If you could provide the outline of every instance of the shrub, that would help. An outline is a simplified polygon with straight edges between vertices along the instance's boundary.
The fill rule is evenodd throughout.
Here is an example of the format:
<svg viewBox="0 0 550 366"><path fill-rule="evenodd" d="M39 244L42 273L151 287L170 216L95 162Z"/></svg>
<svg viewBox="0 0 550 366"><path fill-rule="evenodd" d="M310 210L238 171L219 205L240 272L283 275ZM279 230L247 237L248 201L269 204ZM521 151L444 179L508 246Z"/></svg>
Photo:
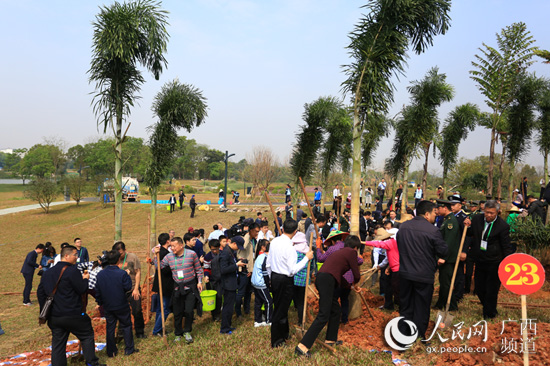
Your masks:
<svg viewBox="0 0 550 366"><path fill-rule="evenodd" d="M60 192L60 190L56 182L50 180L45 178L37 178L30 183L24 193L26 197L34 201L37 201L46 214L49 212L49 207L51 203Z"/></svg>

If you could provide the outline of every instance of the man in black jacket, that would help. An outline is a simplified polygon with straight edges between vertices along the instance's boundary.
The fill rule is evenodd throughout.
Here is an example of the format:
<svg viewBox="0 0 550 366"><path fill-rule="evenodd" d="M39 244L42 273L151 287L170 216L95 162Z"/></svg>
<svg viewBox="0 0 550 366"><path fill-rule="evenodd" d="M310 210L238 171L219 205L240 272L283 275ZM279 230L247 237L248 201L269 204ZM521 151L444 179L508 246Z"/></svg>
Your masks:
<svg viewBox="0 0 550 366"><path fill-rule="evenodd" d="M125 345L125 355L129 355L138 352L134 347L134 340L132 331L131 310L126 295L132 288L132 281L128 273L117 266L120 260L120 253L113 250L105 254L108 264L97 276L95 289L97 303L105 308L106 326L107 354L111 358L117 355L118 351L116 344L115 336L116 324L119 323L119 328L123 333Z"/></svg>
<svg viewBox="0 0 550 366"><path fill-rule="evenodd" d="M222 316L220 333L225 334L232 334L232 332L235 328L231 327L231 320L235 305L236 297L236 293L238 286L238 266L243 267L247 265L241 261L237 261L236 254L237 250L244 250L244 239L240 236L234 236L221 252L219 262L221 276L221 280L224 296L224 301L222 311Z"/></svg>
<svg viewBox="0 0 550 366"><path fill-rule="evenodd" d="M45 247L44 244L38 244L34 250L28 253L26 257L20 272L21 272L25 280L25 285L23 293L23 304L27 306L31 305L30 295L32 288L32 284L35 268L41 269L43 267L36 263L38 254L42 253Z"/></svg>
<svg viewBox="0 0 550 366"><path fill-rule="evenodd" d="M527 208L529 216L531 216L533 220L539 224L545 225L546 213L544 207L547 203L536 199L533 195L527 196L528 208Z"/></svg>
<svg viewBox="0 0 550 366"><path fill-rule="evenodd" d="M37 291L38 299L41 309L47 298L53 291L59 279L59 283L54 298L48 325L52 333L52 345L51 360L53 366L67 366L66 353L66 344L70 333L74 334L80 341L87 365L97 366L101 365L95 354L94 332L92 327L91 320L82 307L82 295L86 293L88 286L89 273L81 274L75 265L77 260L77 248L70 245L61 250L61 261L44 273Z"/></svg>
<svg viewBox="0 0 550 366"><path fill-rule="evenodd" d="M509 233L509 226L503 219L498 216L500 210L500 206L495 200L490 200L485 203L484 215L475 215L471 220L467 219L463 222L467 226L471 226L468 230L468 235L472 237L471 247L467 255L471 256L475 263L475 272L474 277L476 293L483 307L483 317L486 319L494 318L498 313L496 308L500 286L501 283L498 274L498 269L501 261L507 256L513 253Z"/></svg>
<svg viewBox="0 0 550 366"><path fill-rule="evenodd" d="M163 297L164 317L165 322L168 316L171 312L171 308L170 306L172 293L174 288L174 281L172 277L171 268L166 267L161 270L162 293ZM152 288L152 292L157 293L152 296L152 307L156 313L155 324L152 332L153 336L163 336L162 331L163 331L162 324L162 313L160 303L160 293L158 273L158 267L155 271L154 279ZM170 247L170 235L167 233L163 233L159 235L158 240L160 246L154 249L154 250L156 256L158 250L159 259L158 263L160 263L169 252L168 248Z"/></svg>
<svg viewBox="0 0 550 366"><path fill-rule="evenodd" d="M424 338L429 321L430 307L434 289L434 277L438 264L444 264L443 258L448 254L448 248L439 230L434 224L436 215L435 206L432 202L426 200L418 203L416 215L413 219L402 223L397 234L397 243L400 255L400 315L407 320L413 321L417 327L419 337ZM403 334L410 333L406 327L400 328ZM401 322L402 327L407 323Z"/></svg>

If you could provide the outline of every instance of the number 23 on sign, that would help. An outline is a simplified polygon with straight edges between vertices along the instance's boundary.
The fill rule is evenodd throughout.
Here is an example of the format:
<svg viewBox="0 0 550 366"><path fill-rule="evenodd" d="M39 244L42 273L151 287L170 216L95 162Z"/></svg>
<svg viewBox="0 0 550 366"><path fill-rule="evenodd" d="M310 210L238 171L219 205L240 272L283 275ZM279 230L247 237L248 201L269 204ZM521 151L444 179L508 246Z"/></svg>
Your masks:
<svg viewBox="0 0 550 366"><path fill-rule="evenodd" d="M526 254L518 253L507 256L501 263L498 270L499 278L504 286L506 288L513 293L521 295L529 295L539 290L545 282L545 272L540 262L535 258Z"/></svg>

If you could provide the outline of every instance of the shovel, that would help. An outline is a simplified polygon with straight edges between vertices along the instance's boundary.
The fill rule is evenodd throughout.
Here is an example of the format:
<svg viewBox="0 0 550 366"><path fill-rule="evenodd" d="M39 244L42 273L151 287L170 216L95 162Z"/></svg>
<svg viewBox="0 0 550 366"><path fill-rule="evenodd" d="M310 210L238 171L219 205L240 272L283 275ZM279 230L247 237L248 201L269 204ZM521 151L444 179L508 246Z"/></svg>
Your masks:
<svg viewBox="0 0 550 366"><path fill-rule="evenodd" d="M449 326L451 326L453 321L454 317L453 315L449 314L449 310L451 299L453 292L456 275L460 260L460 256L462 252L463 245L465 240L466 234L468 227L464 226L463 234L461 240L456 260L450 286L446 305L445 312L438 311L437 316L437 320L442 319L440 323L436 325L442 328Z"/></svg>

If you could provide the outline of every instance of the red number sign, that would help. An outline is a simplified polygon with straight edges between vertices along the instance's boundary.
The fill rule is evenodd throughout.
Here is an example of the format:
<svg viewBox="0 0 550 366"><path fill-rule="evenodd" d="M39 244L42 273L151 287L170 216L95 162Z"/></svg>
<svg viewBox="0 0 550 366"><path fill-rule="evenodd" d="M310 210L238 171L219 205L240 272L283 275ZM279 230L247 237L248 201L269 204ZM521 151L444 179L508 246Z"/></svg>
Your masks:
<svg viewBox="0 0 550 366"><path fill-rule="evenodd" d="M544 283L545 279L545 272L540 262L535 258L526 254L518 253L507 256L500 264L498 272L499 278L504 287L515 294L524 295L532 294L540 289Z"/></svg>

